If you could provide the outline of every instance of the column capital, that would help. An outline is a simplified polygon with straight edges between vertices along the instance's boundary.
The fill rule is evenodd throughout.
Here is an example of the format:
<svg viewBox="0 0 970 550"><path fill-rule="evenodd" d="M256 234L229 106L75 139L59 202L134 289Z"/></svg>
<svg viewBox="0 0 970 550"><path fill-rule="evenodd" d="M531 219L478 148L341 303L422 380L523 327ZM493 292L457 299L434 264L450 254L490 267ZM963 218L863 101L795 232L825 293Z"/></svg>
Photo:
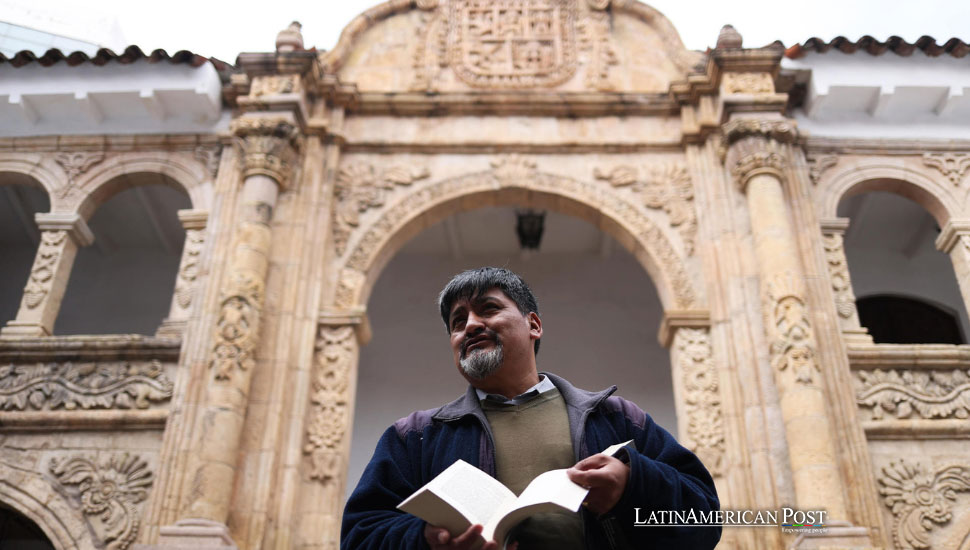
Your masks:
<svg viewBox="0 0 970 550"><path fill-rule="evenodd" d="M936 248L945 253L949 254L962 236L970 236L970 220L966 219L952 219L945 224L935 242Z"/></svg>
<svg viewBox="0 0 970 550"><path fill-rule="evenodd" d="M706 310L669 310L664 312L658 333L658 339L661 345L668 348L672 343L677 330L681 328L709 328L711 323L710 316L710 312Z"/></svg>
<svg viewBox="0 0 970 550"><path fill-rule="evenodd" d="M787 166L787 153L784 144L792 143L797 136L795 122L784 118L754 117L733 118L721 127L723 144L727 149L726 161L734 179L741 191L745 192L747 184L754 176L768 173L783 181L783 172Z"/></svg>
<svg viewBox="0 0 970 550"><path fill-rule="evenodd" d="M198 230L205 229L210 211L204 210L183 209L177 211L177 215L182 225L185 230Z"/></svg>
<svg viewBox="0 0 970 550"><path fill-rule="evenodd" d="M823 234L828 234L835 233L844 234L850 224L850 218L838 217L834 218L823 218L818 221Z"/></svg>
<svg viewBox="0 0 970 550"><path fill-rule="evenodd" d="M732 119L721 126L721 130L728 146L744 138L753 137L775 141L782 143L793 143L797 136L797 128L795 122L786 118L740 117Z"/></svg>
<svg viewBox="0 0 970 550"><path fill-rule="evenodd" d="M274 113L263 116L248 115L231 121L230 128L236 139L234 141L240 156L244 178L256 175L264 175L272 179L284 189L288 183L296 160L299 144L299 128L292 118Z"/></svg>
<svg viewBox="0 0 970 550"><path fill-rule="evenodd" d="M342 326L349 326L353 327L356 334L357 340L360 345L366 345L370 340L372 335L371 328L366 312L365 308L359 307L350 309L336 310L327 309L320 312L318 316L318 323L320 331L326 329L330 329Z"/></svg>
<svg viewBox="0 0 970 550"><path fill-rule="evenodd" d="M90 246L94 241L94 236L86 222L78 213L35 213L35 221L41 231L66 231L73 241L79 246Z"/></svg>

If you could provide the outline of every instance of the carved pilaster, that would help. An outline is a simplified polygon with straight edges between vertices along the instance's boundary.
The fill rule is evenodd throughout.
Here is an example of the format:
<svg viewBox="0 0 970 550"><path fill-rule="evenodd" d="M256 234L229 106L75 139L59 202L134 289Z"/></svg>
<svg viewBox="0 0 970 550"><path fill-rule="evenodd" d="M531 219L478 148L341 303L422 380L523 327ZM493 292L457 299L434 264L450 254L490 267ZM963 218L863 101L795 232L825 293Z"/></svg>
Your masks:
<svg viewBox="0 0 970 550"><path fill-rule="evenodd" d="M77 498L94 531L107 550L125 550L131 546L137 536L140 525L138 504L146 499L154 477L146 461L136 455L125 453L111 455L100 461L83 455L78 455L63 459L51 459L50 470L62 486L77 486Z"/></svg>
<svg viewBox="0 0 970 550"><path fill-rule="evenodd" d="M841 331L846 341L851 344L872 344L872 339L867 330L861 326L858 315L844 248L844 235L850 221L846 217L821 221L822 239L830 281Z"/></svg>
<svg viewBox="0 0 970 550"><path fill-rule="evenodd" d="M93 235L85 222L79 215L68 213L39 213L34 216L41 231L41 241L24 292L16 320L9 322L2 332L3 336L44 336L52 334L54 324L68 281L78 247L90 245L94 239Z"/></svg>
<svg viewBox="0 0 970 550"><path fill-rule="evenodd" d="M182 333L189 316L190 309L195 299L201 267L201 257L205 244L206 225L208 217L208 211L182 210L177 213L186 233L172 300L168 317L163 321L157 332L157 336L176 336Z"/></svg>
<svg viewBox="0 0 970 550"><path fill-rule="evenodd" d="M681 442L698 456L714 476L722 476L725 470L725 435L719 379L714 363L708 328L683 328L676 329L671 350L679 404L678 411Z"/></svg>

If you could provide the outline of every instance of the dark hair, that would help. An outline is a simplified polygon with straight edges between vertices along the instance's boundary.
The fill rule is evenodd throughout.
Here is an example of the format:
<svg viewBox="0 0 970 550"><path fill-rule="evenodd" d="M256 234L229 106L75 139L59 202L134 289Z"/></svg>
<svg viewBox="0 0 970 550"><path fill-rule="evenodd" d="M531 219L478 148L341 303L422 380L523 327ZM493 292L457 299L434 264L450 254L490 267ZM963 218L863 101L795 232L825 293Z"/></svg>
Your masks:
<svg viewBox="0 0 970 550"><path fill-rule="evenodd" d="M517 274L505 268L489 267L482 267L477 269L467 270L454 276L439 294L438 305L442 319L450 333L449 318L455 300L475 298L494 288L498 288L515 303L523 316L527 315L531 312L539 312L536 298L526 282ZM534 343L534 352L537 356L540 343L538 338Z"/></svg>

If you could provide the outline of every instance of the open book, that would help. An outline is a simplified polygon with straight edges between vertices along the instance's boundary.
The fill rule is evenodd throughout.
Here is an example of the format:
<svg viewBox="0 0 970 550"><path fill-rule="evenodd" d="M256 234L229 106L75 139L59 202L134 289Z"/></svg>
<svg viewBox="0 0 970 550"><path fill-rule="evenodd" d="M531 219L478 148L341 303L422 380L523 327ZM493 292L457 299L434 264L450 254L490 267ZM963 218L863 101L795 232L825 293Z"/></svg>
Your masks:
<svg viewBox="0 0 970 550"><path fill-rule="evenodd" d="M460 535L474 524L481 524L484 528L474 548L479 547L487 541L495 540L504 546L507 536L515 526L531 515L563 509L577 512L589 491L569 480L565 469L552 470L539 475L526 487L518 497L495 478L463 461L459 460L399 504L397 508L420 518L432 525L445 528L454 536ZM608 447L602 454L612 456L633 440Z"/></svg>

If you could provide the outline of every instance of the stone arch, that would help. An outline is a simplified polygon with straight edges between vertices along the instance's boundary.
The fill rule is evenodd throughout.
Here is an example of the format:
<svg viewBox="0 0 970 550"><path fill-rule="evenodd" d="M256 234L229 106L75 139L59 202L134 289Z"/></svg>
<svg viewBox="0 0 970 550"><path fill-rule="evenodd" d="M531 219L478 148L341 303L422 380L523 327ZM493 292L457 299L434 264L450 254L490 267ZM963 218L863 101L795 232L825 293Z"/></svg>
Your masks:
<svg viewBox="0 0 970 550"><path fill-rule="evenodd" d="M872 191L883 191L893 193L916 202L930 213L942 228L951 217L957 215L952 206L958 204L957 199L950 190L922 172L906 166L881 162L853 166L840 173L834 175L820 199L819 209L820 217L827 218L837 218L837 208L841 201L852 196Z"/></svg>
<svg viewBox="0 0 970 550"><path fill-rule="evenodd" d="M82 191L70 207L87 220L96 209L114 195L125 189L127 185L122 176L142 173L166 176L162 182L189 195L193 210L208 210L210 206L212 190L211 178L206 167L189 154L177 153L135 153L122 155L109 159L94 167L77 181L77 188Z"/></svg>
<svg viewBox="0 0 970 550"><path fill-rule="evenodd" d="M386 263L413 236L456 211L489 206L519 205L552 209L587 221L612 236L638 260L653 281L665 311L703 309L701 294L691 279L683 260L661 229L635 206L603 186L547 173L537 172L507 177L499 169L455 177L412 190L409 195L384 211L375 222L356 232L360 235L339 264L337 285L331 304L337 310L364 309L371 291Z"/></svg>
<svg viewBox="0 0 970 550"><path fill-rule="evenodd" d="M64 185L64 179L56 173L56 168L41 155L21 154L14 157L0 156L0 174L7 173L17 174L24 177L24 183L28 183L43 189L51 202L51 211L55 207L57 196L56 191Z"/></svg>
<svg viewBox="0 0 970 550"><path fill-rule="evenodd" d="M81 550L98 546L75 509L47 483L35 474L26 474L21 470L5 465L0 471L0 501L12 508L38 526L54 547L58 550ZM72 523L68 518L75 519Z"/></svg>

